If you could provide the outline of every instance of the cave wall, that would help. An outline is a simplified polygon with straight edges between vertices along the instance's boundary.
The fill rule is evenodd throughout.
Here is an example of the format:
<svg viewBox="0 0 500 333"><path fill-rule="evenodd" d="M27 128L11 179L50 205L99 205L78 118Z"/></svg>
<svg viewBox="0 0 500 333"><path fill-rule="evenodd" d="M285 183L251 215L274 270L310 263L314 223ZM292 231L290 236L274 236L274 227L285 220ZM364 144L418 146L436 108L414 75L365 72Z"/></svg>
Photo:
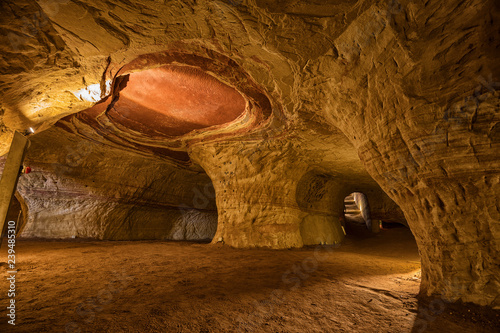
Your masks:
<svg viewBox="0 0 500 333"><path fill-rule="evenodd" d="M311 77L319 77L326 67L332 80L323 86L322 96L327 91L333 96L323 106L333 123L337 124L355 145L368 171L387 193L402 209L419 245L422 261L422 290L430 294L442 293L445 297L487 304L498 304L499 279L496 275L498 260L499 201L500 196L499 173L500 160L498 134L499 106L498 83L499 66L493 55L499 47L498 31L492 28L498 17L498 5L492 2L446 3L429 2L425 4L409 3L390 12L379 6L374 6L354 21L336 43L341 62L325 59L310 69ZM348 43L353 40L362 41L361 45Z"/></svg>
<svg viewBox="0 0 500 333"><path fill-rule="evenodd" d="M160 239L187 240L211 240L217 227L217 211L212 183L202 170L189 170L184 166L177 165L146 156L124 152L67 133L59 128L52 128L31 139L31 146L25 162L33 171L20 177L18 193L26 205L25 214L26 221L21 233L21 237L65 238L90 238L114 240Z"/></svg>
<svg viewBox="0 0 500 333"><path fill-rule="evenodd" d="M278 1L173 1L169 2L27 1L6 4L0 27L5 33L1 67L1 151L5 154L12 131L36 126L35 145L27 159L41 172L22 179L19 191L29 207L26 235L43 235L45 229L69 236L121 239L183 235L171 231L179 213L180 201L193 202L192 186L204 187L209 177L215 187L219 226L214 241L238 247L265 246L276 248L339 242L342 238L339 221L344 196L357 190L367 194L374 212L391 219L405 218L417 240L422 259L422 292L493 306L499 306L500 153L499 118L499 5L495 0L361 1L312 2ZM157 65L141 55L164 53L160 62L194 65L239 91L247 102L246 112L230 123L171 137L149 137L112 123L108 116L92 124L81 112L108 95L108 102L120 97L116 89L108 89L110 82L118 83L129 63L129 72ZM97 144L76 168L69 154L55 149L54 138L63 150L84 139ZM174 158L156 153L159 148L188 154L189 163L184 165ZM190 213L195 222L205 212L199 209ZM59 127L45 130L58 121Z"/></svg>
<svg viewBox="0 0 500 333"><path fill-rule="evenodd" d="M301 163L300 148L292 145L286 139L273 142L274 146L268 146L256 155L254 146L249 148L240 143L194 146L189 149L190 156L204 168L214 183L219 215L219 225L215 239L237 247L262 246L276 248L300 247L304 245L323 244L339 244L345 235L339 220L343 210L341 193L343 189L342 182L336 182L335 177L312 170L308 170L308 164Z"/></svg>

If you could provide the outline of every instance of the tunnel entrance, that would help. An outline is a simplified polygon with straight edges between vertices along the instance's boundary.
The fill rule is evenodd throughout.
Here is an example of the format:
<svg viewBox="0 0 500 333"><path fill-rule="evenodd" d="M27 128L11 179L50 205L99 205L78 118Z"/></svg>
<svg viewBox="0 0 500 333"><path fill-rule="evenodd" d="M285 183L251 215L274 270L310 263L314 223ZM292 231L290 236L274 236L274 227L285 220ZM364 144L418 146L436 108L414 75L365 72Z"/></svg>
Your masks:
<svg viewBox="0 0 500 333"><path fill-rule="evenodd" d="M169 239L176 240L181 240L205 242L211 242L213 239L217 230L218 222L218 218L217 207L215 201L215 188L210 180L205 183L193 187L191 200L187 203L180 205L180 217L174 225Z"/></svg>
<svg viewBox="0 0 500 333"><path fill-rule="evenodd" d="M404 216L398 207L393 203L389 204L382 201L378 202L369 202L367 195L361 192L353 192L344 198L344 213L343 224L347 234L356 235L362 235L367 236L379 233L381 230L385 230L397 228L409 228Z"/></svg>

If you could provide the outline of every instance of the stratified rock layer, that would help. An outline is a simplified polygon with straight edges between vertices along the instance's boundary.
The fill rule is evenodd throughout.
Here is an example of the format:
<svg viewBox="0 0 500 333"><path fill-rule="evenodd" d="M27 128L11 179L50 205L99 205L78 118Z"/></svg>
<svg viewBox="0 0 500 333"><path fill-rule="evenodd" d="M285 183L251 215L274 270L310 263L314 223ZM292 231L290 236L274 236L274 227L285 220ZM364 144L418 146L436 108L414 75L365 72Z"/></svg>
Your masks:
<svg viewBox="0 0 500 333"><path fill-rule="evenodd" d="M33 170L30 174L22 175L18 187L18 195L26 204L24 211L27 218L21 233L23 237L70 238L91 238L116 240L145 239L203 240L212 240L217 226L217 211L215 206L213 188L210 180L203 171L187 170L181 165L175 165L153 158L130 153L82 140L57 128L52 128L34 137L25 164L30 165ZM52 142L51 148L47 147L46 142Z"/></svg>

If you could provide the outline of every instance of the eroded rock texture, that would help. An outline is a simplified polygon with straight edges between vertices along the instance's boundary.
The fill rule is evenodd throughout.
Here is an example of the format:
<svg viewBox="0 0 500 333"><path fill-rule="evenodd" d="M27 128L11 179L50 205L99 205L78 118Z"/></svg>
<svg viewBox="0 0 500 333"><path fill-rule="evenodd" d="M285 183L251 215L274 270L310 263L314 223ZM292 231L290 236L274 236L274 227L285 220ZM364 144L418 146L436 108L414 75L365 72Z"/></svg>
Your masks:
<svg viewBox="0 0 500 333"><path fill-rule="evenodd" d="M105 239L212 239L236 247L266 246L276 248L341 242L343 235L341 224L344 197L355 191L367 194L373 219L406 220L417 240L422 259L422 292L499 307L500 168L499 47L499 4L493 0L363 1L113 1L27 0L2 2L1 97L1 153L6 154L13 129L24 131L30 126L36 130L26 162L35 170L21 180L18 193L26 207L24 236L61 237L93 237Z"/></svg>

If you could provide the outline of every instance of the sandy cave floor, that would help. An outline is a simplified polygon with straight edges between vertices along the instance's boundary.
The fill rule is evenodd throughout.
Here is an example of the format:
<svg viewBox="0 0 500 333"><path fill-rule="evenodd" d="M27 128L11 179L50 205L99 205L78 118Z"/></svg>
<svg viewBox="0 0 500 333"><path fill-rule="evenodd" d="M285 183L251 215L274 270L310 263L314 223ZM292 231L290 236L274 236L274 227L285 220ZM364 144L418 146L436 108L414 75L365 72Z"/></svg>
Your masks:
<svg viewBox="0 0 500 333"><path fill-rule="evenodd" d="M8 325L5 309L0 318L0 332L480 332L496 332L499 318L498 313L476 307L458 306L434 300L434 306L416 299L420 281L420 268L418 252L410 231L405 228L382 230L380 234L349 236L339 248L316 247L288 250L234 249L223 246L198 243L149 241L69 241L17 240L16 327ZM7 271L5 260L7 250L5 241L1 249L3 259L1 268L0 301L2 310L7 304Z"/></svg>

